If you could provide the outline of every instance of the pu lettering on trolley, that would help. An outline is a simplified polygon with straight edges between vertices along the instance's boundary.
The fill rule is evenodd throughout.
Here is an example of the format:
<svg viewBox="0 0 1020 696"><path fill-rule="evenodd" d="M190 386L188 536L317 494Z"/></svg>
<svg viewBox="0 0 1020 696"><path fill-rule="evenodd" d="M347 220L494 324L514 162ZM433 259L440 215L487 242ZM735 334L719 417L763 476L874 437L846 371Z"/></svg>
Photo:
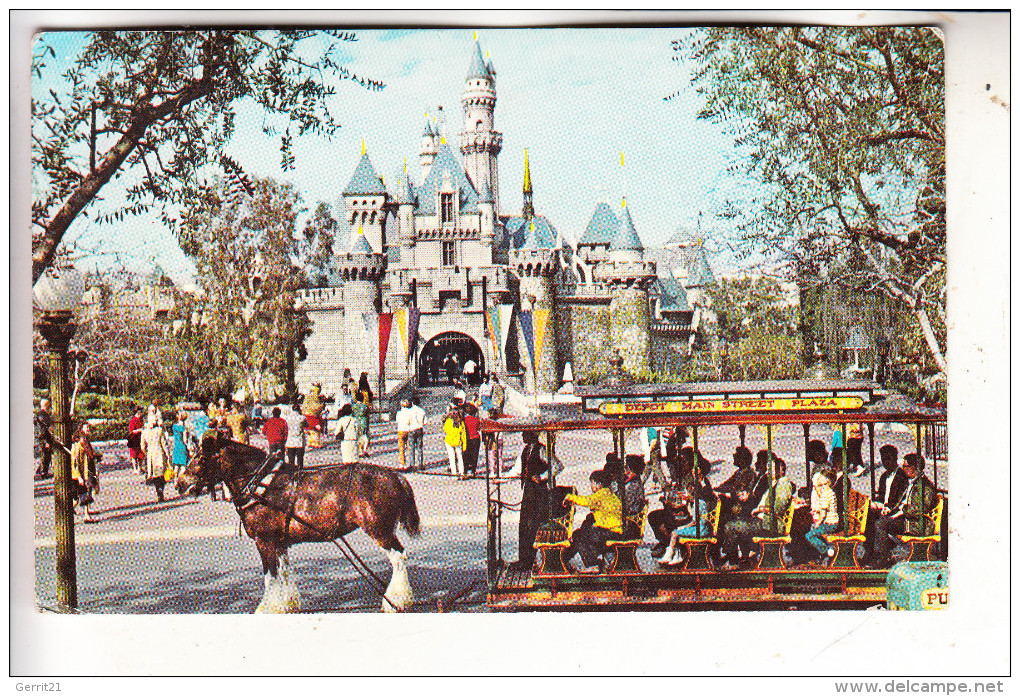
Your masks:
<svg viewBox="0 0 1020 696"><path fill-rule="evenodd" d="M859 397L814 397L806 398L696 400L665 402L602 403L598 410L604 415L636 415L678 413L715 413L753 411L792 411L857 409L863 407L863 400Z"/></svg>
<svg viewBox="0 0 1020 696"><path fill-rule="evenodd" d="M936 587L920 591L921 603L925 610L937 610L947 608L949 601L949 592L947 588L940 588Z"/></svg>

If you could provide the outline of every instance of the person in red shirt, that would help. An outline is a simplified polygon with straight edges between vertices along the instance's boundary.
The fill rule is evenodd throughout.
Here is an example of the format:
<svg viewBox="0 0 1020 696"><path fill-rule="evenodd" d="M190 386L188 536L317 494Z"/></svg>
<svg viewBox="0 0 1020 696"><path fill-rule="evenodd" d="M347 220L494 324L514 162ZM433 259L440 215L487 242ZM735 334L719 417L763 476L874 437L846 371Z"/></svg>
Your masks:
<svg viewBox="0 0 1020 696"><path fill-rule="evenodd" d="M463 405L464 417L464 422L467 438L464 453L464 459L465 475L472 476L476 474L478 460L480 448L480 439L478 410L474 403L467 403Z"/></svg>
<svg viewBox="0 0 1020 696"><path fill-rule="evenodd" d="M286 422L281 416L281 410L278 406L273 408L271 417L265 421L262 430L268 441L269 445L269 455L283 457L285 449L285 444L288 433L288 427Z"/></svg>

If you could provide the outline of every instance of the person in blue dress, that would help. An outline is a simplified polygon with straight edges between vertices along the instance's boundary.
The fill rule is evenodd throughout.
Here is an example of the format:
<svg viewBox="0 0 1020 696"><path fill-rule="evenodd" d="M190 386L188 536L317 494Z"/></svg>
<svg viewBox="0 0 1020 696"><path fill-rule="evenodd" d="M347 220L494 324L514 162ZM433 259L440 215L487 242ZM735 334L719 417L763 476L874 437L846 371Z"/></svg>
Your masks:
<svg viewBox="0 0 1020 696"><path fill-rule="evenodd" d="M177 473L181 473L188 464L189 454L186 438L188 429L186 424L187 416L186 412L182 410L178 414L177 420L172 427L172 440L173 444L172 457L172 466Z"/></svg>

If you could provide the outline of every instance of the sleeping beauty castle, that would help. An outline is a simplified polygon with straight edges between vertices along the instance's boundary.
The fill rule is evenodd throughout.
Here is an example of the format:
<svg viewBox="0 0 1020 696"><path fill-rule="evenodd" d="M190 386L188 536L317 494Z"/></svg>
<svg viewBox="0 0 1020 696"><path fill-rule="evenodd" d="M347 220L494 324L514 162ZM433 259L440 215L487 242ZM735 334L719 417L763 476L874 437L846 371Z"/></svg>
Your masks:
<svg viewBox="0 0 1020 696"><path fill-rule="evenodd" d="M446 139L444 126L426 119L414 176L406 167L391 188L384 184L365 149L342 193L342 217L327 270L318 285L301 291L298 303L312 323L294 376L302 393L318 382L327 395L339 389L344 368L368 373L373 385L384 384L387 392L410 380L423 387L444 378L447 366L473 361L479 370L519 376L526 391L553 392L562 386L565 372L576 380L595 378L607 371L608 361L618 350L628 371L674 372L688 356L704 314L704 289L715 282L697 231L679 230L662 248L645 249L624 198L615 204L596 202L588 225L569 240L535 207L540 198L533 186L526 151L522 182L523 206L517 215L501 209L499 159L503 138L496 125L497 84L495 70L475 41L462 92L463 127L455 144Z"/></svg>

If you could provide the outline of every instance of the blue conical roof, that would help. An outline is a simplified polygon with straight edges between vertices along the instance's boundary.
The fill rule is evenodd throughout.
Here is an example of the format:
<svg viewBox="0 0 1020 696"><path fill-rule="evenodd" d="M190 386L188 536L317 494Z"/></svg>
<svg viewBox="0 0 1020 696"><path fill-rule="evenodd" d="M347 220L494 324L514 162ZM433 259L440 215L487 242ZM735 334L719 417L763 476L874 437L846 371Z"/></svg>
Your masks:
<svg viewBox="0 0 1020 696"><path fill-rule="evenodd" d="M343 191L343 195L383 195L387 193L385 187L373 167L365 151L347 186Z"/></svg>
<svg viewBox="0 0 1020 696"><path fill-rule="evenodd" d="M397 203L401 205L414 203L414 194L409 175L405 170L398 178L394 197Z"/></svg>
<svg viewBox="0 0 1020 696"><path fill-rule="evenodd" d="M491 189L487 180L483 180L481 188L478 193L478 203L493 203L494 201Z"/></svg>
<svg viewBox="0 0 1020 696"><path fill-rule="evenodd" d="M419 212L423 214L436 214L436 195L442 184L444 172L449 172L452 184L459 191L460 213L477 213L478 194L469 180L462 167L456 159L448 143L443 143L439 147L435 158L430 168L429 173L418 192Z"/></svg>
<svg viewBox="0 0 1020 696"><path fill-rule="evenodd" d="M558 249L558 235L556 229L546 217L541 215L537 215L529 218L515 216L508 219L505 227L507 234L510 249Z"/></svg>
<svg viewBox="0 0 1020 696"><path fill-rule="evenodd" d="M348 253L353 254L370 255L375 253L368 241L366 236L360 229L358 233L352 241L350 249Z"/></svg>
<svg viewBox="0 0 1020 696"><path fill-rule="evenodd" d="M632 250L643 251L644 248L636 231L628 208L624 205L622 209L617 231L610 245L610 250Z"/></svg>
<svg viewBox="0 0 1020 696"><path fill-rule="evenodd" d="M608 203L603 202L598 204L578 244L582 245L609 244L615 237L619 222L612 209Z"/></svg>
<svg viewBox="0 0 1020 696"><path fill-rule="evenodd" d="M425 137L434 137L435 133L431 125L431 123L427 118L426 121L425 129L422 135Z"/></svg>
<svg viewBox="0 0 1020 696"><path fill-rule="evenodd" d="M486 78L491 78L491 72L490 67L484 60L480 46L476 40L475 45L475 50L472 57L472 61L466 78L473 78L477 77Z"/></svg>
<svg viewBox="0 0 1020 696"><path fill-rule="evenodd" d="M716 284L716 280L705 255L704 247L699 247L696 257L689 272L688 279L688 287L702 287Z"/></svg>

